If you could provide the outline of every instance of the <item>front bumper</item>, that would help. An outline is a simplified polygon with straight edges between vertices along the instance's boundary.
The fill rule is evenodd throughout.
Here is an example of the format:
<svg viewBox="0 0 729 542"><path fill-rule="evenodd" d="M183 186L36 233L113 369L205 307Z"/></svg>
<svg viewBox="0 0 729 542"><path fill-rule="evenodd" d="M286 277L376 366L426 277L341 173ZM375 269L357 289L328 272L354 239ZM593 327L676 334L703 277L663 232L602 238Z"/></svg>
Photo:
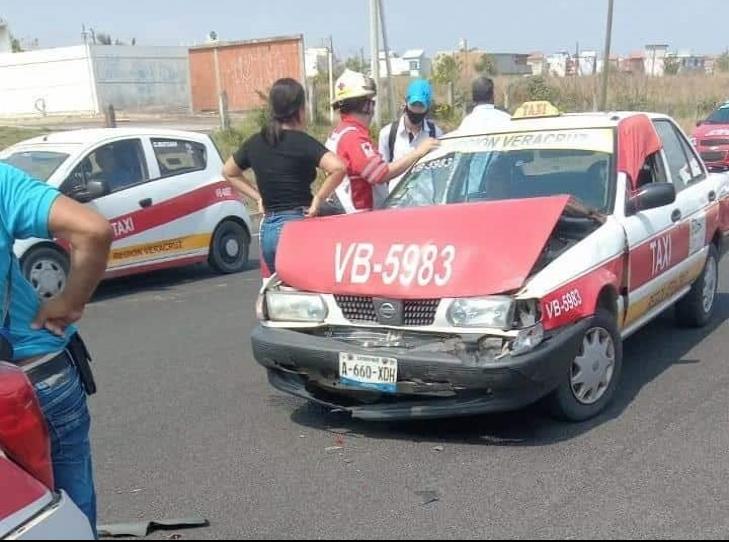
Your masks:
<svg viewBox="0 0 729 542"><path fill-rule="evenodd" d="M699 142L697 149L702 159L710 171L725 171L729 170L729 149L725 146L721 146L718 148L706 146Z"/></svg>
<svg viewBox="0 0 729 542"><path fill-rule="evenodd" d="M346 411L356 418L372 420L394 420L451 417L515 410L536 402L556 389L568 375L572 361L576 356L589 321L584 320L558 331L534 350L524 355L487 362L465 361L453 353L392 348L376 349L376 355L396 358L398 362L398 379L397 392L393 394L349 388L338 382L339 354L343 352L364 355L373 355L373 350L331 338L313 336L302 332L258 326L251 335L255 359L268 370L269 381L277 389L340 411Z"/></svg>

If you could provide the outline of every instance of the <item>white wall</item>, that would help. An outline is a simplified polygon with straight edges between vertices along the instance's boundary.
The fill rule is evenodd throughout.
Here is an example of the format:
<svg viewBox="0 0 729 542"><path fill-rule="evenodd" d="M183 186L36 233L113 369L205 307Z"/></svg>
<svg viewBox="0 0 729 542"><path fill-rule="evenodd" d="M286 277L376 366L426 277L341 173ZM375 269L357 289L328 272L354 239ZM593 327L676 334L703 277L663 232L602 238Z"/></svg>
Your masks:
<svg viewBox="0 0 729 542"><path fill-rule="evenodd" d="M48 49L22 53L0 53L0 116L22 116L41 115L44 108L47 114L92 114L97 112L95 93L92 77L92 70L85 46Z"/></svg>
<svg viewBox="0 0 729 542"><path fill-rule="evenodd" d="M314 78L321 73L325 73L328 69L328 50L325 48L307 48L305 51L305 70L307 78Z"/></svg>
<svg viewBox="0 0 729 542"><path fill-rule="evenodd" d="M94 45L90 47L93 61L97 93L100 107L103 111L110 104L120 111L190 111L190 86L188 49L184 47L101 46Z"/></svg>

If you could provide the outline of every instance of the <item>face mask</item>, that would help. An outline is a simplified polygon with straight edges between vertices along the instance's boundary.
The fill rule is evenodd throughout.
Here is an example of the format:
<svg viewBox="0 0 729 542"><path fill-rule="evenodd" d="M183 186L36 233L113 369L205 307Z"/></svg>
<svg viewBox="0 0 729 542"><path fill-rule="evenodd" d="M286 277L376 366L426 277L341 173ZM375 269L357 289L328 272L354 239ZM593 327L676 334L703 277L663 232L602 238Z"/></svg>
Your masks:
<svg viewBox="0 0 729 542"><path fill-rule="evenodd" d="M421 113L416 113L412 111L408 108L405 108L405 112L410 122L414 125L418 125L422 124L425 119L427 115L427 112Z"/></svg>

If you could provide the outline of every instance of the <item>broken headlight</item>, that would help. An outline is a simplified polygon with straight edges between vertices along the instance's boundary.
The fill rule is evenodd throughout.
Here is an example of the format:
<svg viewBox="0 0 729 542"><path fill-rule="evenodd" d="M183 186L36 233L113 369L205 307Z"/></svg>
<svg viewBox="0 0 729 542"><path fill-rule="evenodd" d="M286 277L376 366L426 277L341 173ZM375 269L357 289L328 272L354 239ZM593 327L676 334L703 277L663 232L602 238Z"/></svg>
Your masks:
<svg viewBox="0 0 729 542"><path fill-rule="evenodd" d="M501 329L509 329L513 312L513 298L505 296L491 296L493 297L455 299L448 310L448 318L451 324L457 327L475 327Z"/></svg>

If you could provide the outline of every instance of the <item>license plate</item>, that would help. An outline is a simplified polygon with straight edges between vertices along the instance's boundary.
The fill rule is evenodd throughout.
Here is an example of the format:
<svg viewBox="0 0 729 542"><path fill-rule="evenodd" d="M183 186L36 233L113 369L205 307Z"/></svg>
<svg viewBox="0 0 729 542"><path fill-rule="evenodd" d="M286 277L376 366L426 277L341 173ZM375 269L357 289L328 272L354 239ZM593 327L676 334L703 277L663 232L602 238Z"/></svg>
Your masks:
<svg viewBox="0 0 729 542"><path fill-rule="evenodd" d="M396 359L381 357L340 353L339 358L339 374L341 384L356 388L381 391L389 393L395 393L397 389L398 363Z"/></svg>

